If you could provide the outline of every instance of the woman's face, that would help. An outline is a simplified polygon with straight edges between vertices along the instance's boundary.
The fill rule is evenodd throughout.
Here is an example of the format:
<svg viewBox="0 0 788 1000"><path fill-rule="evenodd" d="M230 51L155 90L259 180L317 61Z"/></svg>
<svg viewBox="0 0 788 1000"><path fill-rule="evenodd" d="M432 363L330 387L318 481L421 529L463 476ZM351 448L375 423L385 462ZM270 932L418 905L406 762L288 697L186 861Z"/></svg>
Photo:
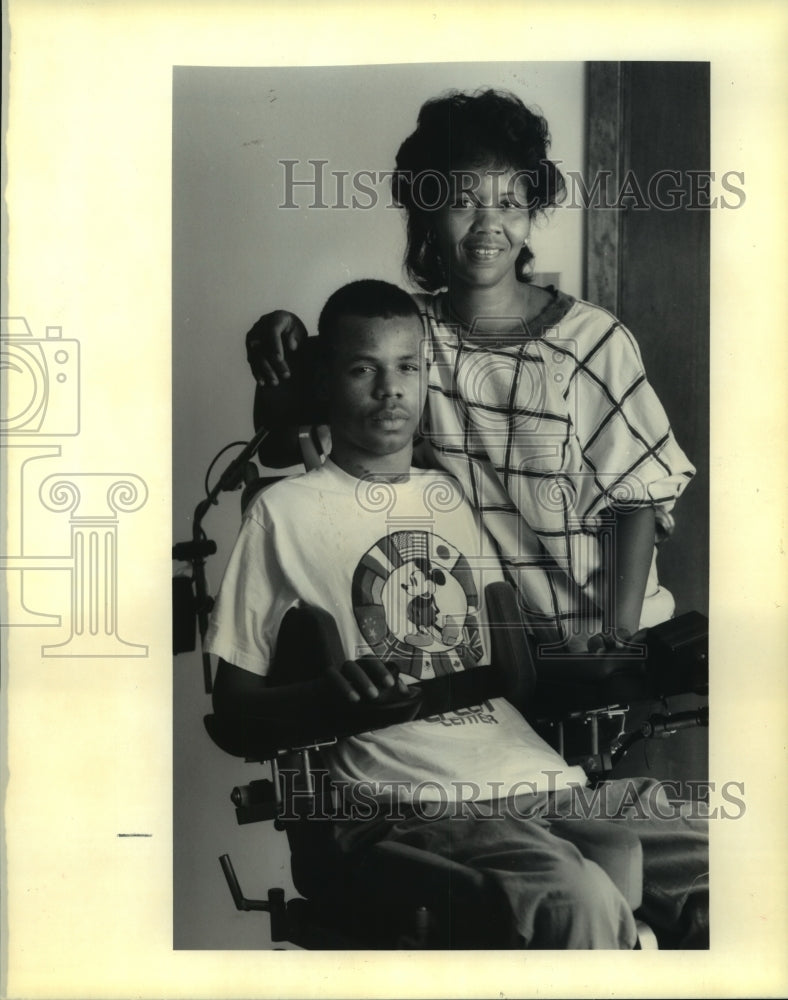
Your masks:
<svg viewBox="0 0 788 1000"><path fill-rule="evenodd" d="M437 210L434 224L437 247L445 266L449 269L452 286L462 284L470 288L490 288L505 282L516 282L515 262L531 228L525 171L482 167L457 171L453 179L455 191L446 206Z"/></svg>

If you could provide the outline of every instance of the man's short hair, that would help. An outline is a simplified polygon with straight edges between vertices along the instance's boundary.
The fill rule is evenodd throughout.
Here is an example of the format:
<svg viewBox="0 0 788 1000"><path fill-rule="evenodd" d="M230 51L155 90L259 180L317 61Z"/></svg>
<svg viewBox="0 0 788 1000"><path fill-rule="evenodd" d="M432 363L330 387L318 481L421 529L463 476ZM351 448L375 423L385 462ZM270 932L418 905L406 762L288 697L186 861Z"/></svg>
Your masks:
<svg viewBox="0 0 788 1000"><path fill-rule="evenodd" d="M421 321L421 314L415 299L400 287L389 282L377 279L362 279L350 283L340 288L331 295L323 307L318 322L318 334L321 352L325 355L331 350L341 329L343 319L350 316L387 319L413 317Z"/></svg>

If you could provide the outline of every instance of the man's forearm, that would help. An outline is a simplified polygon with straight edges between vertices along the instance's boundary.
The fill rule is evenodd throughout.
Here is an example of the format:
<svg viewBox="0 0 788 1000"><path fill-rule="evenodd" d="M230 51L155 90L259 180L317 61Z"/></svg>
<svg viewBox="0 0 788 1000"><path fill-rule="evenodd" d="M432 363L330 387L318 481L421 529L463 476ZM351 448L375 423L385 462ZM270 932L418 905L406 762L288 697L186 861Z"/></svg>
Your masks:
<svg viewBox="0 0 788 1000"><path fill-rule="evenodd" d="M388 700L408 694L408 688L397 674L376 657L369 655L354 661L349 660L310 679L290 684L269 686L265 677L219 659L213 690L212 703L216 714L256 718L280 711L291 714L318 715L324 710L362 701L384 703Z"/></svg>

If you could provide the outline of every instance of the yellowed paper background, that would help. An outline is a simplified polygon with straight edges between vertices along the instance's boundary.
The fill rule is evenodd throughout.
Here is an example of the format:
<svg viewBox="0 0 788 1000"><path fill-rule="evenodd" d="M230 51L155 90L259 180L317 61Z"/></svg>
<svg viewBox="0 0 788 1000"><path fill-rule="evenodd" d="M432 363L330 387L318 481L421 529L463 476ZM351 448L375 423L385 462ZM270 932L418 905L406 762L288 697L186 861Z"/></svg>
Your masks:
<svg viewBox="0 0 788 1000"><path fill-rule="evenodd" d="M145 484L144 502L122 514L119 635L124 643L149 646L146 657L47 659L36 628L4 628L4 694L8 699L4 894L4 995L15 998L378 996L781 996L788 990L786 838L786 577L785 546L786 310L785 60L788 14L781 4L628 4L389 4L376 11L353 4L43 2L14 0L8 4L10 67L8 132L9 294L3 314L26 317L36 338L52 325L81 344L81 433L60 442L62 471L138 476ZM176 952L172 950L172 845L170 571L170 199L172 66L241 66L540 59L709 59L712 67L712 169L744 171L746 204L737 211L712 213L712 699L710 736L713 779L743 781L747 811L739 821L712 823L713 945L710 954L605 954L325 955L301 952ZM9 521L39 501L23 494L7 496ZM118 839L118 831L149 832L151 837Z"/></svg>

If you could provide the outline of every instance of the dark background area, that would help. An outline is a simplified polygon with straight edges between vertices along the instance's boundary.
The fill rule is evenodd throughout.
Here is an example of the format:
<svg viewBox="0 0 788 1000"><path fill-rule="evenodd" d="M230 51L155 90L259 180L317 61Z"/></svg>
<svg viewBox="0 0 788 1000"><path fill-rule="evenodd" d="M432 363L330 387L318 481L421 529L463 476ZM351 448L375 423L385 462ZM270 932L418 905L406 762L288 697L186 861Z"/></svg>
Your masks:
<svg viewBox="0 0 788 1000"><path fill-rule="evenodd" d="M702 208L669 210L639 208L637 195L622 199L622 208L592 207L588 212L586 234L586 294L589 300L607 308L632 330L641 348L648 377L665 408L678 441L696 467L697 475L675 507L676 531L659 555L660 578L677 599L677 614L692 609L708 614L709 518L709 312L710 212ZM682 185L662 185L663 199L669 187L682 187L685 200L703 204L703 193L693 195L690 171L709 171L710 116L708 63L590 63L587 69L587 186L600 171L612 172L610 191L623 191L630 170L648 199L649 180L660 170L680 172ZM709 184L711 198L719 188L719 181Z"/></svg>
<svg viewBox="0 0 788 1000"><path fill-rule="evenodd" d="M585 293L588 299L609 309L634 333L642 352L646 372L669 417L678 442L696 467L696 476L674 508L675 532L659 549L659 576L676 600L676 616L693 609L708 615L709 589L709 431L710 209L705 207L719 191L719 178L698 184L691 172L710 170L710 67L708 63L641 62L633 63L588 63L586 81L586 187L602 171L611 172L610 191L630 193L618 208L594 206L587 212L585 242ZM708 772L708 730L691 728L666 740L643 743L619 768L621 774L637 774L648 764L665 779L706 779ZM679 172L682 182L662 186L662 191L680 188L686 209L639 208L639 191L648 199L649 181L660 171ZM690 695L671 700L672 711L694 708L701 700ZM628 719L628 729L651 709L639 706ZM634 178L637 186L627 185L627 178Z"/></svg>

